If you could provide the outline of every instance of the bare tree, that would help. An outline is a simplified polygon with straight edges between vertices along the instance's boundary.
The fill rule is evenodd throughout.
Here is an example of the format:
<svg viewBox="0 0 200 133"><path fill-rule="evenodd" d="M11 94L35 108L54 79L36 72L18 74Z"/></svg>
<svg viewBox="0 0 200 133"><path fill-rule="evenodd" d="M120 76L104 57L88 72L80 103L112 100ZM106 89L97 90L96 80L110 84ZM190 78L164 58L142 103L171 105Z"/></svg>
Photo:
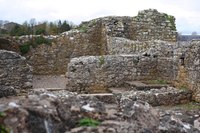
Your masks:
<svg viewBox="0 0 200 133"><path fill-rule="evenodd" d="M30 22L31 28L32 33L31 31L32 35L35 33L35 28L34 28L36 24L36 19L35 18L31 18L29 24Z"/></svg>

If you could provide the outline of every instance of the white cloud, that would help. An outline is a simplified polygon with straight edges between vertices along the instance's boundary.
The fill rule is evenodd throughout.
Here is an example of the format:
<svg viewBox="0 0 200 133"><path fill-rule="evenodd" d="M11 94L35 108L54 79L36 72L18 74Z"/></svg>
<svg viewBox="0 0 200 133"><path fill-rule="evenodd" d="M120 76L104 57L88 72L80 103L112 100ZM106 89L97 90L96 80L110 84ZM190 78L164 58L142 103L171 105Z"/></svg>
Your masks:
<svg viewBox="0 0 200 133"><path fill-rule="evenodd" d="M178 30L185 31L189 32L194 30L200 33L200 24L198 23L200 20L200 8L197 6L200 5L200 0L168 0L50 0L0 0L0 19L5 20L16 21L21 23L26 20L30 20L32 18L36 18L37 21L46 20L51 20L49 21L60 19L66 19L73 22L78 23L82 21L88 20L99 17L111 15L130 16L135 16L139 10L154 8L161 12L164 12L173 15L177 18L177 24Z"/></svg>

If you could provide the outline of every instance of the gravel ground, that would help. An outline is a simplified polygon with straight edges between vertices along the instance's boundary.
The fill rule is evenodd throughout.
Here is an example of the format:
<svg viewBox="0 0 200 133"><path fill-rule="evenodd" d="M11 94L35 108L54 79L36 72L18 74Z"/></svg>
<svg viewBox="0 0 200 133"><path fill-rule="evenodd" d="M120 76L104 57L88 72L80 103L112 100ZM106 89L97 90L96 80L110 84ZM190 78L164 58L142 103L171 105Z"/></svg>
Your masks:
<svg viewBox="0 0 200 133"><path fill-rule="evenodd" d="M34 74L33 81L33 88L35 89L40 88L44 88L44 89L48 88L52 88L65 89L66 88L67 80L64 75L54 76L56 75L51 76L35 75Z"/></svg>

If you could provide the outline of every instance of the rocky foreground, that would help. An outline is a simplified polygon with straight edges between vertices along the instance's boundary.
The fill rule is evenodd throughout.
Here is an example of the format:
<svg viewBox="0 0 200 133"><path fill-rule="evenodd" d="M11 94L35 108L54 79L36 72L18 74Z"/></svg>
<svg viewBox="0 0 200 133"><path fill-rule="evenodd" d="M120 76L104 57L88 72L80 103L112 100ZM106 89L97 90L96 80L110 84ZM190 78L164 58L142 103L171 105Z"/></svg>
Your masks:
<svg viewBox="0 0 200 133"><path fill-rule="evenodd" d="M9 132L18 133L89 133L200 133L200 118L199 120L200 109L191 110L179 109L164 109L160 107L153 107L146 102L141 101L141 99L131 99L130 96L134 97L134 94L125 92L120 96L117 94L112 96L113 102L101 102L106 101L105 98L99 99L91 95L81 95L63 90L55 91L49 91L41 89L29 92L29 94L25 96L4 98L1 98L0 105L0 124L1 132L5 133Z"/></svg>

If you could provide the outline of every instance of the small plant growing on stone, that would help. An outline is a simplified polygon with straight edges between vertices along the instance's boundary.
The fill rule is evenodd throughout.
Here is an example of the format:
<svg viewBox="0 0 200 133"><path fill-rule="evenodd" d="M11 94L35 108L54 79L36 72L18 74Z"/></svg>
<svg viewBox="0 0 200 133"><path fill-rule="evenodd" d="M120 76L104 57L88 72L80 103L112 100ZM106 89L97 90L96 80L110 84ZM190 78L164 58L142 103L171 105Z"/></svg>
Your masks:
<svg viewBox="0 0 200 133"><path fill-rule="evenodd" d="M86 25L87 24L82 24L77 28L80 32L84 33L87 32L88 28Z"/></svg>
<svg viewBox="0 0 200 133"><path fill-rule="evenodd" d="M95 127L99 125L100 123L100 121L89 118L84 118L79 121L79 126L86 126Z"/></svg>
<svg viewBox="0 0 200 133"><path fill-rule="evenodd" d="M99 59L99 64L102 65L105 63L105 57L104 56L100 56Z"/></svg>
<svg viewBox="0 0 200 133"><path fill-rule="evenodd" d="M173 16L166 14L165 13L165 18L166 16L167 20L169 20L172 26L171 25L172 30L176 30L176 26L174 20L175 20L174 16Z"/></svg>

